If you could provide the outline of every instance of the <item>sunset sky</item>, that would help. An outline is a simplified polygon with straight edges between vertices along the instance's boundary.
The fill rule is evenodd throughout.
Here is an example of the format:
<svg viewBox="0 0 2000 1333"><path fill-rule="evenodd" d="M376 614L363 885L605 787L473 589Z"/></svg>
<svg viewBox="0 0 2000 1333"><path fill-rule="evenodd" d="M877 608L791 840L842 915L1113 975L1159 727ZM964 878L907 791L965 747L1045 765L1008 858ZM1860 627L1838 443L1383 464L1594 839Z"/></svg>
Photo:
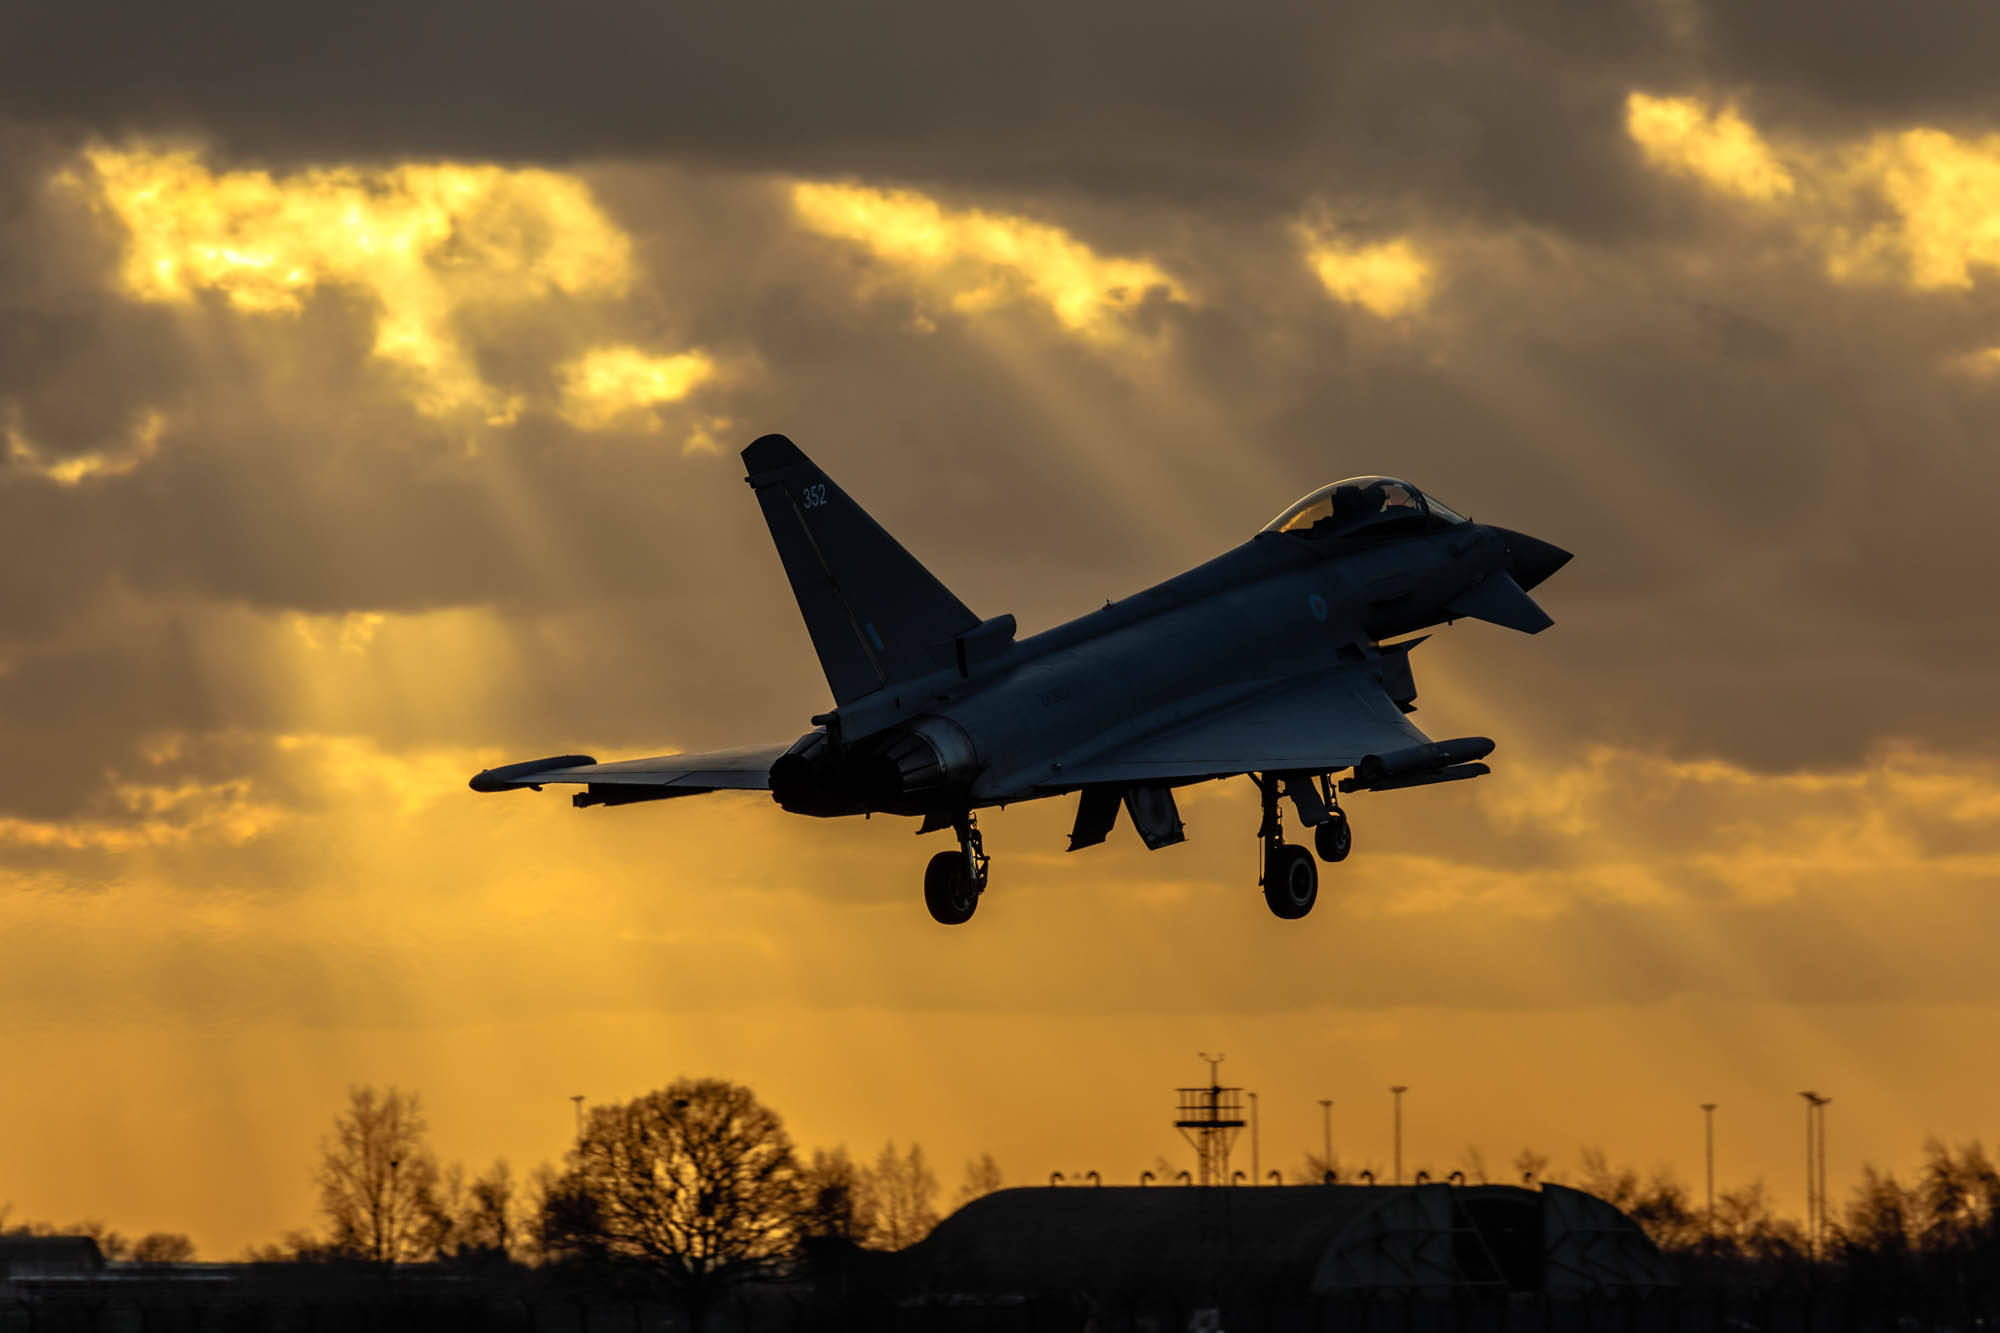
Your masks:
<svg viewBox="0 0 2000 1333"><path fill-rule="evenodd" d="M2000 711L1992 570L2000 493L2000 7L1690 0L1398 4L657 4L316 6L28 1L0 16L0 1200L16 1218L186 1232L217 1259L313 1222L313 1152L355 1082L419 1091L441 1156L526 1170L563 1152L576 1093L612 1101L694 1074L749 1082L807 1147L921 1141L952 1190L967 1156L992 1151L1013 1183L1187 1159L1169 1120L1203 1050L1261 1097L1266 1170L1318 1149L1325 1096L1344 1163L1387 1165L1391 1083L1407 1084L1405 1164L1438 1172L1535 1148L1573 1172L1582 1148L1700 1180L1702 1101L1717 1101L1722 1187L1764 1177L1787 1212L1802 1207L1803 1088L1830 1094L1828 1176L1842 1200L1863 1161L1909 1170L1926 1136L2000 1136ZM1577 554L1537 595L1558 623L1535 639L1464 621L1415 653L1424 729L1497 740L1489 779L1350 801L1357 847L1302 923L1274 920L1256 892L1255 792L1242 780L1184 793L1189 843L1149 854L1130 833L1066 856L1069 800L983 818L995 879L973 924L945 930L926 916L913 822L800 820L749 794L580 813L557 793L475 796L465 779L487 764L575 750L609 758L791 738L830 700L736 452L764 431L787 432L977 612L1040 630L1208 559L1330 479L1385 472Z"/></svg>

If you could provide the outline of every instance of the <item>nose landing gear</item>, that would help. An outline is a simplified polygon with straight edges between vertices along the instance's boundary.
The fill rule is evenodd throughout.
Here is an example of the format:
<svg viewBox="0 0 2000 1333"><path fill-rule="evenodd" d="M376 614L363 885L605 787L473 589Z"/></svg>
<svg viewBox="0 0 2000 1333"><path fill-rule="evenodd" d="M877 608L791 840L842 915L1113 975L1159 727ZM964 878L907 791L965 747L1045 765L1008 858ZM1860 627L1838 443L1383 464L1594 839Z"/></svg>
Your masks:
<svg viewBox="0 0 2000 1333"><path fill-rule="evenodd" d="M942 851L933 856L926 869L924 891L926 906L935 920L946 925L963 924L973 916L988 879L989 859L983 851L983 841L974 817L968 812L952 821L960 843L958 851Z"/></svg>

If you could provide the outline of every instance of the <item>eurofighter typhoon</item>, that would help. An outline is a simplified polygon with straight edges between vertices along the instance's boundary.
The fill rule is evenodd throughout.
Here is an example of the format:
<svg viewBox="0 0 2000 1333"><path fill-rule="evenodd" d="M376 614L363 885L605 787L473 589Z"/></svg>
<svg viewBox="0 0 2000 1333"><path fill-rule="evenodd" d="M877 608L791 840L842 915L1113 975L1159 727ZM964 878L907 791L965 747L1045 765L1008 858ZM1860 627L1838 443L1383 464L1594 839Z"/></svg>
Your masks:
<svg viewBox="0 0 2000 1333"><path fill-rule="evenodd" d="M884 813L922 819L921 833L953 831L958 845L928 861L923 898L938 923L961 924L971 919L990 876L976 811L1064 794L1077 797L1070 852L1104 843L1123 808L1147 849L1184 840L1173 790L1213 779L1248 775L1261 793L1262 890L1269 909L1284 920L1305 917L1317 899L1319 859L1345 860L1352 841L1340 794L1395 790L1482 776L1494 742L1480 736L1431 741L1408 720L1417 694L1409 659L1419 630L1467 617L1534 634L1553 622L1527 593L1571 559L1567 551L1516 531L1471 521L1404 481L1371 475L1336 482L1299 499L1246 542L1183 574L1047 631L1019 639L1012 614L981 619L949 591L783 434L753 441L741 455L836 703L791 743L601 763L577 754L488 768L470 781L475 792L578 783L575 806L618 805L726 790L765 790L787 812L822 817ZM1284 840L1282 801L1312 833L1313 850Z"/></svg>

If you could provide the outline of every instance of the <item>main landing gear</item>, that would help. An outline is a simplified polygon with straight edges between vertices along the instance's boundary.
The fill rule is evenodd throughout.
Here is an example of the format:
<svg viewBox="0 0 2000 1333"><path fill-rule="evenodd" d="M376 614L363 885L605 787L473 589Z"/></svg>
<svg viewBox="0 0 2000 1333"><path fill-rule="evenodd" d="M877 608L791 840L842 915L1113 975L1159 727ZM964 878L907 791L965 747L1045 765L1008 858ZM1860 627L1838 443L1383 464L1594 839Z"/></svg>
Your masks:
<svg viewBox="0 0 2000 1333"><path fill-rule="evenodd" d="M938 852L928 864L925 876L925 902L934 920L947 925L963 924L972 917L988 880L989 859L983 851L983 842L974 817L968 812L954 820L953 827L958 836L959 850Z"/></svg>
<svg viewBox="0 0 2000 1333"><path fill-rule="evenodd" d="M1253 776L1258 785L1262 802L1262 820L1259 833L1265 847L1260 881L1268 907L1279 919L1294 920L1308 915L1317 900L1318 870L1312 850L1284 842L1279 804L1280 788L1293 802L1303 822L1314 828L1314 846L1320 858L1334 864L1345 859L1352 848L1351 830L1325 775L1267 773Z"/></svg>

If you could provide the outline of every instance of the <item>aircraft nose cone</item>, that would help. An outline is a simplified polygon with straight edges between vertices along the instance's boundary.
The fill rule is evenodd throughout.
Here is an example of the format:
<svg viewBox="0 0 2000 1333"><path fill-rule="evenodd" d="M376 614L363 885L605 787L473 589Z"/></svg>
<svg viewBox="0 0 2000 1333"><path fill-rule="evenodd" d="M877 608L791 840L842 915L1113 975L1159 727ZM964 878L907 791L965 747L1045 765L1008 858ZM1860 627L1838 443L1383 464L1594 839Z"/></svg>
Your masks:
<svg viewBox="0 0 2000 1333"><path fill-rule="evenodd" d="M1511 572L1515 580L1524 590L1531 589L1547 579L1573 558L1571 553L1550 543L1519 532L1503 528L1494 528L1510 552Z"/></svg>

